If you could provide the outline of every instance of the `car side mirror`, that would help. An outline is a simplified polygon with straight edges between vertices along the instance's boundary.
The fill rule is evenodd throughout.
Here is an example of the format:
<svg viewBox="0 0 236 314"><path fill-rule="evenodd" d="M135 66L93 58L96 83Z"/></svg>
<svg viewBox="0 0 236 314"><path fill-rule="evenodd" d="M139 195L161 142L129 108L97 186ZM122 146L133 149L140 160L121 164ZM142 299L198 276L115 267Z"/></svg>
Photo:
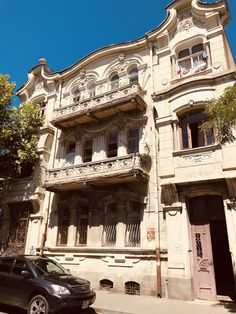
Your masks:
<svg viewBox="0 0 236 314"><path fill-rule="evenodd" d="M25 277L23 278L28 278L30 276L30 272L27 270L22 270L21 272L21 276Z"/></svg>

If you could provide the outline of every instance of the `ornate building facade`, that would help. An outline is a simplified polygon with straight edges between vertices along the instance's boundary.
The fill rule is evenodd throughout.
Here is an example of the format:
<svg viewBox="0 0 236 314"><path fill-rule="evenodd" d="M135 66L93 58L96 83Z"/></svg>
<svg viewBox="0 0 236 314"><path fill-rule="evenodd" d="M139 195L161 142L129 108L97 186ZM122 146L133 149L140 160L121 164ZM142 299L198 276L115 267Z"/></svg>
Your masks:
<svg viewBox="0 0 236 314"><path fill-rule="evenodd" d="M45 118L39 141L40 160L32 177L12 183L7 198L12 220L20 223L11 230L20 230L25 254L44 254L57 260L73 272L89 279L96 289L105 289L133 294L142 294L191 300L196 298L214 300L220 295L232 295L235 291L234 279L236 256L236 202L236 143L221 146L215 141L213 129L207 133L201 132L200 125L206 119L204 108L207 102L220 96L226 87L233 85L235 81L235 63L225 33L229 17L227 2L206 3L195 0L175 0L168 6L166 19L155 29L135 41L110 46L97 50L61 72L54 72L48 68L46 60L42 59L29 73L28 80L18 91L18 96L24 101L40 104Z"/></svg>

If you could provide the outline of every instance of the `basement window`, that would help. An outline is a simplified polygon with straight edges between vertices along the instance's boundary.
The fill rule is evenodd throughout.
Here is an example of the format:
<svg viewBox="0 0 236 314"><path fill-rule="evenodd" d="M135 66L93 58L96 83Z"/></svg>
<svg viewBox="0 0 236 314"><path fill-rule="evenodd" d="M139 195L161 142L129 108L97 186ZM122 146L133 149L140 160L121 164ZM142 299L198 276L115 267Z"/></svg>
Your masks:
<svg viewBox="0 0 236 314"><path fill-rule="evenodd" d="M125 294L134 295L140 295L140 284L136 282L132 281L129 281L125 283Z"/></svg>
<svg viewBox="0 0 236 314"><path fill-rule="evenodd" d="M102 279L101 281L100 279L100 290L112 291L111 290L113 289L113 282L110 280L106 279Z"/></svg>

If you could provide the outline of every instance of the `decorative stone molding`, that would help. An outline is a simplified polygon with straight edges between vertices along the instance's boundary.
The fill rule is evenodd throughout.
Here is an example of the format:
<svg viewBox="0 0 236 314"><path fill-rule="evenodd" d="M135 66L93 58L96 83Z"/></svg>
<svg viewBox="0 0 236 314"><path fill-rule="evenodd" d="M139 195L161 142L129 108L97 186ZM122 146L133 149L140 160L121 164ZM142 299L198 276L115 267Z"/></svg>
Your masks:
<svg viewBox="0 0 236 314"><path fill-rule="evenodd" d="M147 177L147 170L145 156L132 154L122 157L111 158L106 160L94 162L85 163L81 165L77 165L55 169L47 170L45 185L48 190L50 190L58 186L65 184L73 184L73 183L82 185L91 182L104 179L108 177L116 177L116 178L125 176L136 177L140 177L144 179Z"/></svg>
<svg viewBox="0 0 236 314"><path fill-rule="evenodd" d="M100 106L109 102L113 100L128 96L132 94L136 93L142 97L144 96L144 93L139 85L140 84L132 84L134 85L129 85L115 91L110 91L107 93L92 98L89 98L78 103L72 104L68 106L57 109L54 110L54 119L71 114L72 113L79 112L83 110L86 110L94 108L99 105Z"/></svg>
<svg viewBox="0 0 236 314"><path fill-rule="evenodd" d="M189 155L181 156L181 158L185 164L186 162L189 163L194 164L199 163L210 160L213 158L213 152L207 152L209 153L205 153L193 154Z"/></svg>
<svg viewBox="0 0 236 314"><path fill-rule="evenodd" d="M194 16L192 14L189 10L184 10L180 13L179 13L177 25L174 31L171 35L171 39L173 39L177 33L186 32L188 32L192 27L196 26L200 28L205 28L206 23L203 19L197 18Z"/></svg>

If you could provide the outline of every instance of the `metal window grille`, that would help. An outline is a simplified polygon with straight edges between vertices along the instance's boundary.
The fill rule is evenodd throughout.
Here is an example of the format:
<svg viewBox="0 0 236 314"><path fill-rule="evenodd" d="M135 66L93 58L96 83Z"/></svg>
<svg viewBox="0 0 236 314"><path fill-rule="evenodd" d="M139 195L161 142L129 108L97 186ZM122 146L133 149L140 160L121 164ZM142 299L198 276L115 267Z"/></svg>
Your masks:
<svg viewBox="0 0 236 314"><path fill-rule="evenodd" d="M64 220L61 220L59 227L58 225L58 230L57 245L63 245L67 244L68 235L68 231L69 221L66 219L62 219Z"/></svg>
<svg viewBox="0 0 236 314"><path fill-rule="evenodd" d="M105 220L105 223L103 229L103 235L102 246L112 247L115 246L116 242L116 223L117 225L116 216L114 215L108 215Z"/></svg>
<svg viewBox="0 0 236 314"><path fill-rule="evenodd" d="M130 214L129 216L128 214L127 220L125 236L125 246L128 247L136 247L140 246L140 215L138 214Z"/></svg>
<svg viewBox="0 0 236 314"><path fill-rule="evenodd" d="M132 281L128 281L130 282L126 282L125 285L125 292L126 294L135 295L140 295L140 284L137 284L139 283Z"/></svg>
<svg viewBox="0 0 236 314"><path fill-rule="evenodd" d="M82 217L80 217L78 226L77 227L77 232L76 245L80 246L88 244L87 243L87 237L88 221L88 217L86 216Z"/></svg>
<svg viewBox="0 0 236 314"><path fill-rule="evenodd" d="M100 290L107 290L109 291L113 289L113 282L107 279L104 279L100 281Z"/></svg>
<svg viewBox="0 0 236 314"><path fill-rule="evenodd" d="M57 245L66 245L67 243L68 238L69 222L69 213L67 208L63 209L61 209L59 213L58 229L57 240Z"/></svg>

